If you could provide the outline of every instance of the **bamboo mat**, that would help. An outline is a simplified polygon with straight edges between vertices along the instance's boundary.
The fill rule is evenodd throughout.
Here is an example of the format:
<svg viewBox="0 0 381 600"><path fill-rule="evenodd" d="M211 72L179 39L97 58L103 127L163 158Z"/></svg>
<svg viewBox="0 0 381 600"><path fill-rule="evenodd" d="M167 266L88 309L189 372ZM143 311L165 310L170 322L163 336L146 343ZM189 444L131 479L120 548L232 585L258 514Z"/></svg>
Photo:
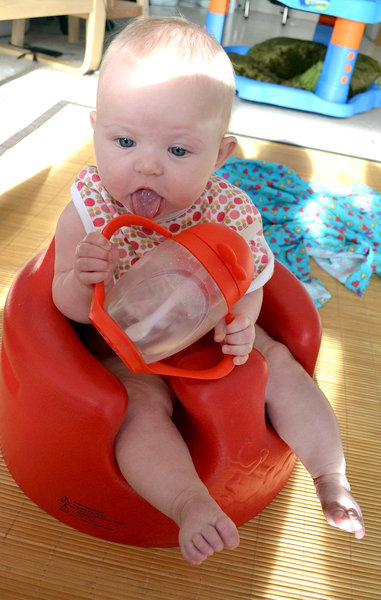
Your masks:
<svg viewBox="0 0 381 600"><path fill-rule="evenodd" d="M313 275L318 276L332 293L332 299L320 310L324 332L316 378L333 405L341 428L352 488L363 509L368 533L361 543L325 524L310 478L299 462L284 490L259 516L240 528L241 544L237 550L220 553L197 568L186 564L177 549L146 549L117 545L86 536L62 524L43 512L22 493L10 476L2 460L0 464L0 600L234 600L268 599L273 600L381 600L380 506L381 502L380 331L380 281L374 277L363 299L358 298L314 265ZM0 160L3 194L0 203L0 309L13 278L24 262L50 241L59 214L69 198L70 185L76 173L94 160L88 126L87 109L69 105L5 153ZM240 139L242 156L285 163L307 180L356 182L362 181L380 191L380 164L256 140Z"/></svg>

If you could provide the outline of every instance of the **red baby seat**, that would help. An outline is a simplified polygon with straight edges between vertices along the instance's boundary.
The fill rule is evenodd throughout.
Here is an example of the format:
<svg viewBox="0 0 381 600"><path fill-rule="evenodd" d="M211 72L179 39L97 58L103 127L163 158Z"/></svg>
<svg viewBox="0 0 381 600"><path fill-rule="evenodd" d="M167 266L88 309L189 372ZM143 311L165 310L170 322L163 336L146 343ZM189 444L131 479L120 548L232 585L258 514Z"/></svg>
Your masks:
<svg viewBox="0 0 381 600"><path fill-rule="evenodd" d="M54 259L54 241L49 248L32 259L21 271L11 287L5 309L1 360L0 419L2 453L11 473L24 492L43 509L66 524L89 534L115 542L146 546L177 546L177 526L151 506L130 488L120 473L114 458L113 443L128 405L127 395L123 386L83 344L74 325L55 308L51 295ZM266 361L254 350L249 361L221 380L209 381L172 378L170 383L178 399L175 420L189 447L198 472L216 500L238 525L250 519L264 508L285 484L293 468L296 457L275 433L265 418L264 395L267 373ZM312 375L319 348L321 331L318 313L304 288L290 272L278 263L273 277L265 287L261 324L272 336L285 343L308 372ZM204 367L220 357L218 345L204 341L177 358L191 368Z"/></svg>

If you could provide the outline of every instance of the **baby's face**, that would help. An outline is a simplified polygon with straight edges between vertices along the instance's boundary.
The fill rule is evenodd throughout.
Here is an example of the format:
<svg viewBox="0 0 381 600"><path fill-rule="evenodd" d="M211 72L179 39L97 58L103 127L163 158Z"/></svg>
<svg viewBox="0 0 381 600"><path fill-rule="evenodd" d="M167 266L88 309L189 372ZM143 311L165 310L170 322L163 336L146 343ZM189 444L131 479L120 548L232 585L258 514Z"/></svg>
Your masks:
<svg viewBox="0 0 381 600"><path fill-rule="evenodd" d="M141 69L116 69L109 67L101 80L96 114L92 114L94 130L94 141L98 170L104 186L113 198L134 213L153 219L158 219L188 208L201 194L212 172L224 162L235 146L235 138L223 138L224 112L216 106L218 84L207 76L178 76L146 85Z"/></svg>

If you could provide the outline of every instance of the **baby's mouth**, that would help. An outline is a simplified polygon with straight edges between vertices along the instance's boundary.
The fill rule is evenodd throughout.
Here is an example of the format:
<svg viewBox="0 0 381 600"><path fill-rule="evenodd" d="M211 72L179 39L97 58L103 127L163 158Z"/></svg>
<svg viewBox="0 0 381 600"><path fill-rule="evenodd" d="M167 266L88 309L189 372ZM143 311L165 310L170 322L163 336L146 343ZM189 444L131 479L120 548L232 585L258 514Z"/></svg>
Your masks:
<svg viewBox="0 0 381 600"><path fill-rule="evenodd" d="M153 219L158 215L161 209L163 201L163 198L154 191L148 188L141 188L132 193L131 198L131 207L134 214L146 217L146 218Z"/></svg>

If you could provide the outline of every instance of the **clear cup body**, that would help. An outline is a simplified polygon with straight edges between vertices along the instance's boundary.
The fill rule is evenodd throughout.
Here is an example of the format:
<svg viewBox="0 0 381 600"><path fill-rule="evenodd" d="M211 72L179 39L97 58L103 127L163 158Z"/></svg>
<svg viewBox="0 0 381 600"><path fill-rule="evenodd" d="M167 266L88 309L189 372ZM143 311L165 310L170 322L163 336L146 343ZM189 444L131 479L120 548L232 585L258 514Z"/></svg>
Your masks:
<svg viewBox="0 0 381 600"><path fill-rule="evenodd" d="M131 340L147 364L166 358L192 344L213 328L228 312L226 301L214 280L200 262L182 245L172 240L168 239L151 251L147 253L132 266L115 285L106 296L104 304L105 310Z"/></svg>

